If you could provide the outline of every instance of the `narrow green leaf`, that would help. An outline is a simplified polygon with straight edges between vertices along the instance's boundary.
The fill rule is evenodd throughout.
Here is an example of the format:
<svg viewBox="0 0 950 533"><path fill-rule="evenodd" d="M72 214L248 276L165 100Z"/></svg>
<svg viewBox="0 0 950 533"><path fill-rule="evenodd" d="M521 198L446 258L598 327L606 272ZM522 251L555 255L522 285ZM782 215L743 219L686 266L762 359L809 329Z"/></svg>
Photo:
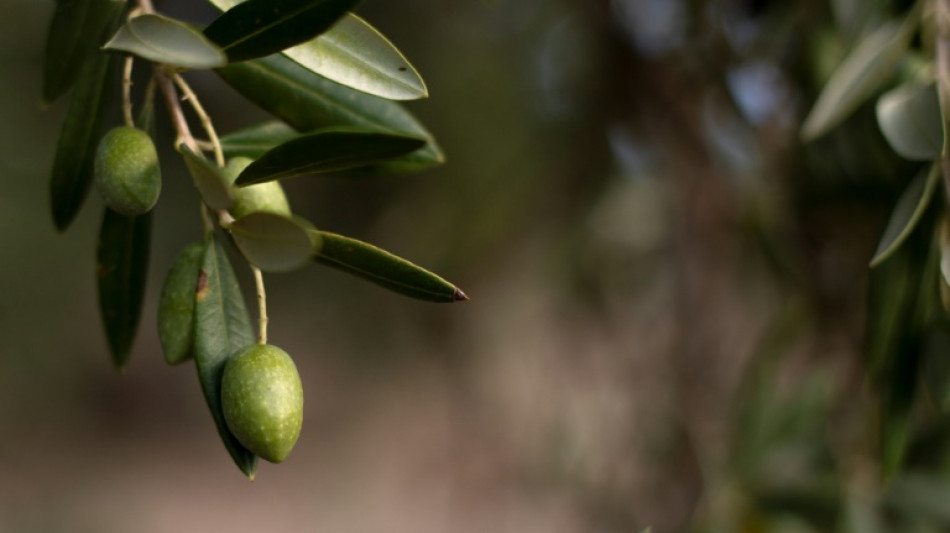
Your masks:
<svg viewBox="0 0 950 533"><path fill-rule="evenodd" d="M415 68L397 48L375 28L351 12L325 33L316 39L284 51L285 55L312 71L338 83L369 94L392 100L411 100L428 97L428 91L423 79Z"/></svg>
<svg viewBox="0 0 950 533"><path fill-rule="evenodd" d="M176 365L193 357L194 343L194 318L195 296L199 273L204 260L205 244L198 242L187 246L180 254L166 276L160 296L157 318L158 322L158 332L165 360L169 365Z"/></svg>
<svg viewBox="0 0 950 533"><path fill-rule="evenodd" d="M937 92L934 83L927 84L909 83L892 90L882 96L877 102L876 111L878 123L887 141L896 152L903 157L912 160L930 160L936 158L941 152L943 144L943 129Z"/></svg>
<svg viewBox="0 0 950 533"><path fill-rule="evenodd" d="M238 177L235 183L239 186L249 185L303 175L333 172L379 163L413 152L426 144L425 140L386 133L357 129L325 129L293 139L269 151L248 166Z"/></svg>
<svg viewBox="0 0 950 533"><path fill-rule="evenodd" d="M386 167L406 171L418 170L444 163L444 155L430 133L407 111L398 103L358 92L324 78L279 55L262 59L232 64L217 71L222 78L244 96L299 131L305 132L331 126L354 126L427 139L426 146L393 162L387 163Z"/></svg>
<svg viewBox="0 0 950 533"><path fill-rule="evenodd" d="M129 19L105 45L103 49L126 52L147 60L172 66L191 69L207 69L219 67L227 64L227 57L223 51L200 32L178 20L155 14L145 14Z"/></svg>
<svg viewBox="0 0 950 533"><path fill-rule="evenodd" d="M253 212L234 221L228 228L237 246L249 261L264 271L277 272L286 272L305 265L312 255L313 243L309 233L315 230L309 223L298 217L289 217L267 212Z"/></svg>
<svg viewBox="0 0 950 533"><path fill-rule="evenodd" d="M221 402L221 379L226 361L236 352L254 342L253 330L236 277L222 247L212 237L206 245L195 294L195 343L194 356L201 386L221 439L236 464L244 474L253 479L257 466L257 457L241 445L228 429L223 413Z"/></svg>
<svg viewBox="0 0 950 533"><path fill-rule="evenodd" d="M234 200L233 189L220 169L206 159L202 155L193 153L185 144L181 144L178 148L183 157L194 182L206 204L213 209L219 210L230 208Z"/></svg>
<svg viewBox="0 0 950 533"><path fill-rule="evenodd" d="M318 230L316 234L321 244L314 257L317 262L356 275L393 291L418 299L436 302L452 302L469 300L463 291L439 276L373 245L347 237Z"/></svg>
<svg viewBox="0 0 950 533"><path fill-rule="evenodd" d="M275 120L266 122L228 134L220 138L221 147L226 157L247 157L255 160L273 148L300 135L299 133L282 121Z"/></svg>
<svg viewBox="0 0 950 533"><path fill-rule="evenodd" d="M84 202L93 179L93 164L98 143L105 130L109 103L114 92L115 55L98 53L92 56L79 75L61 131L53 164L50 189L53 219L57 229L62 232L70 225Z"/></svg>
<svg viewBox="0 0 950 533"><path fill-rule="evenodd" d="M248 0L228 10L209 25L204 32L207 37L224 49L230 61L242 61L273 54L295 45L308 41L326 31L346 13L358 4L361 0Z"/></svg>
<svg viewBox="0 0 950 533"><path fill-rule="evenodd" d="M803 139L810 140L819 137L834 128L850 115L885 83L894 71L899 61L908 48L912 37L919 21L919 13L914 8L903 21L891 21L881 26L859 43L838 68L820 94L814 106L802 126L801 135Z"/></svg>
<svg viewBox="0 0 950 533"><path fill-rule="evenodd" d="M144 296L149 256L151 233L151 218L149 214L133 217L118 214L106 208L99 233L97 253L97 273L99 308L114 365L120 370L124 368L128 360L139 322Z"/></svg>
<svg viewBox="0 0 950 533"><path fill-rule="evenodd" d="M83 66L91 55L95 53L110 22L114 20L116 13L124 2L117 0L63 0L57 2L47 35L46 45L44 53L42 94L44 102L51 103L68 90L77 79Z"/></svg>
<svg viewBox="0 0 950 533"><path fill-rule="evenodd" d="M941 169L939 164L933 164L929 169L922 172L913 180L899 199L896 205L876 251L870 263L872 268L889 258L905 241L916 226L926 210L940 181Z"/></svg>

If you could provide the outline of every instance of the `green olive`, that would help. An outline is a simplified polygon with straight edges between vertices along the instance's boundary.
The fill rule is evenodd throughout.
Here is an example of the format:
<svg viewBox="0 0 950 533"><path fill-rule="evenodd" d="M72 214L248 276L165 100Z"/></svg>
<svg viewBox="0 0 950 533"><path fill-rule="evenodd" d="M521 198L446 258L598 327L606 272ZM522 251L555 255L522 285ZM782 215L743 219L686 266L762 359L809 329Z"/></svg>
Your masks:
<svg viewBox="0 0 950 533"><path fill-rule="evenodd" d="M270 462L279 463L287 457L298 439L302 424L303 404L302 384L294 363L288 354L277 346L257 344L242 349L228 360L223 371L221 394L223 413L229 429L242 445L255 454Z"/></svg>
<svg viewBox="0 0 950 533"><path fill-rule="evenodd" d="M121 214L132 216L144 214L156 204L161 190L161 178L157 152L150 136L143 131L132 127L124 126L112 129L100 141L96 154L94 169L96 188L108 207Z"/></svg>
<svg viewBox="0 0 950 533"><path fill-rule="evenodd" d="M252 212L268 212L288 216L292 214L284 190L278 181L272 181L264 183L242 187L234 187L234 202L229 211L237 219ZM245 157L235 157L228 162L223 171L225 178L232 184L246 167L254 161Z"/></svg>

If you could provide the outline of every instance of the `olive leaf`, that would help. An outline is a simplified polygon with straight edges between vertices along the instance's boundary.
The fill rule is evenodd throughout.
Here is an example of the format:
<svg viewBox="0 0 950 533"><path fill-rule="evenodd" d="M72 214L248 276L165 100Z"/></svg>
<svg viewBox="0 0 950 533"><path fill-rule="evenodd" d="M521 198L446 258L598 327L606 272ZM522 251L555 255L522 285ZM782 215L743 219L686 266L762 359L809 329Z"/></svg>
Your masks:
<svg viewBox="0 0 950 533"><path fill-rule="evenodd" d="M304 175L339 171L383 162L413 152L426 144L425 140L388 133L354 128L336 128L321 130L295 138L268 151L242 171L235 183L239 186L243 186Z"/></svg>
<svg viewBox="0 0 950 533"><path fill-rule="evenodd" d="M360 0L249 0L229 9L210 24L204 31L205 35L224 49L230 61L241 61L273 54L297 44L310 40L328 29L348 11L357 5Z"/></svg>
<svg viewBox="0 0 950 533"><path fill-rule="evenodd" d="M51 103L68 90L74 84L87 60L96 52L104 33L120 8L124 3L118 0L65 0L57 2L49 28L44 52L42 98L47 103Z"/></svg>
<svg viewBox="0 0 950 533"><path fill-rule="evenodd" d="M899 61L909 46L911 39L919 21L918 9L914 9L902 20L895 20L885 23L859 43L838 68L822 91L803 124L801 131L802 138L808 140L817 138L834 128L850 115L882 86L892 74Z"/></svg>
<svg viewBox="0 0 950 533"><path fill-rule="evenodd" d="M429 132L407 111L398 103L358 92L317 75L287 58L276 55L266 58L231 64L216 71L222 78L246 98L298 130L304 132L332 126L353 126L425 139L427 144L414 152L385 164L400 171L418 170L444 163L444 155Z"/></svg>
<svg viewBox="0 0 950 533"><path fill-rule="evenodd" d="M157 14L144 14L129 19L104 46L103 49L126 52L151 61L177 67L193 69L207 69L227 65L227 57L224 52L200 32L180 21Z"/></svg>
<svg viewBox="0 0 950 533"><path fill-rule="evenodd" d="M202 156L191 151L184 143L178 145L178 150L182 155L190 174L204 201L210 207L217 210L230 208L234 200L232 187L220 169Z"/></svg>
<svg viewBox="0 0 950 533"><path fill-rule="evenodd" d="M205 244L198 242L189 245L181 252L166 276L160 296L157 316L159 337L165 361L172 366L193 358L194 340L194 322L195 294L200 271L204 258Z"/></svg>
<svg viewBox="0 0 950 533"><path fill-rule="evenodd" d="M105 209L100 229L97 250L97 279L99 308L114 365L120 370L124 368L128 360L140 318L147 276L151 233L151 215L127 216Z"/></svg>
<svg viewBox="0 0 950 533"><path fill-rule="evenodd" d="M941 178L941 168L939 164L934 164L919 174L911 183L899 199L896 205L875 253L870 263L872 268L889 258L903 243L914 229L928 207Z"/></svg>
<svg viewBox="0 0 950 533"><path fill-rule="evenodd" d="M315 251L314 258L317 262L363 278L398 293L418 299L436 302L452 302L469 300L467 295L454 285L435 274L373 245L351 238L323 231L316 231L315 235L322 244Z"/></svg>
<svg viewBox="0 0 950 533"><path fill-rule="evenodd" d="M883 134L890 145L902 157L912 160L930 160L935 158L941 153L944 135L939 103L935 84L909 83L896 88L884 94L878 101L876 107L877 120Z"/></svg>
<svg viewBox="0 0 950 533"><path fill-rule="evenodd" d="M290 217L268 212L253 212L235 220L228 228L236 244L248 261L264 271L277 272L285 272L303 266L311 258L314 244L309 234L315 229L306 221L298 217Z"/></svg>
<svg viewBox="0 0 950 533"><path fill-rule="evenodd" d="M245 475L253 480L257 466L257 457L240 444L227 427L221 404L221 380L226 361L236 352L254 342L253 330L236 277L222 246L210 236L205 248L195 292L195 312L194 357L201 387L222 441L235 463Z"/></svg>
<svg viewBox="0 0 950 533"><path fill-rule="evenodd" d="M256 159L273 148L300 135L298 132L282 121L273 120L233 132L220 138L220 142L223 153L229 158L238 156Z"/></svg>
<svg viewBox="0 0 950 533"><path fill-rule="evenodd" d="M93 180L93 166L98 143L105 129L109 102L112 97L114 89L115 57L110 54L94 54L84 67L77 81L61 131L55 153L50 184L50 195L53 218L57 229L62 232L71 224L85 200Z"/></svg>

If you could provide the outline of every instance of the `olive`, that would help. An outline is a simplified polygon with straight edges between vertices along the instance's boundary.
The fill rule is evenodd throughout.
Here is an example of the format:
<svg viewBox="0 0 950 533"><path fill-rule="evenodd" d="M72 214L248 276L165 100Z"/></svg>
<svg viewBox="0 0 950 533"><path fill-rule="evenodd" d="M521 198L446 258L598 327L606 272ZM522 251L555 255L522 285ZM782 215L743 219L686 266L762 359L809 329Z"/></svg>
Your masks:
<svg viewBox="0 0 950 533"><path fill-rule="evenodd" d="M244 447L267 461L279 463L287 457L298 439L302 424L303 402L302 383L291 357L283 350L273 345L255 344L240 350L229 359L223 371L221 394L222 407L228 428Z"/></svg>
<svg viewBox="0 0 950 533"><path fill-rule="evenodd" d="M161 180L158 156L151 137L143 131L129 126L122 126L110 130L99 143L94 164L94 171L96 188L108 207L121 214L131 216L140 215L150 211L157 201L161 190Z"/></svg>
<svg viewBox="0 0 950 533"><path fill-rule="evenodd" d="M252 212L267 212L287 216L291 215L289 204L281 184L277 180L244 187L234 187L234 202L229 211L237 219ZM232 185L244 169L254 161L245 157L235 157L228 162L223 171L225 177Z"/></svg>

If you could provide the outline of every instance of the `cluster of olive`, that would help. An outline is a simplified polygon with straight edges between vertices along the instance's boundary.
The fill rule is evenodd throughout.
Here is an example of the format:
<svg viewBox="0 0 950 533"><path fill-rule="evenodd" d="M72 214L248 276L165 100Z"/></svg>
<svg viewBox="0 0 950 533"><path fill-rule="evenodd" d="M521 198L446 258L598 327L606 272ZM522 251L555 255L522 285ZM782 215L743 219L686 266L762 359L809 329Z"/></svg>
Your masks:
<svg viewBox="0 0 950 533"><path fill-rule="evenodd" d="M267 344L251 344L228 358L221 380L221 405L228 427L234 436L248 450L269 461L279 463L287 457L297 440L302 426L303 395L300 377L290 356L278 347ZM110 209L127 216L143 215L154 207L161 192L161 175L157 153L151 137L142 130L129 126L113 128L102 139L97 150L94 169L96 189ZM231 216L240 217L253 212L269 212L290 216L290 209L284 192L277 180L256 185L233 189L235 200L230 210ZM194 303L195 282L176 278L195 269L183 268L170 271L163 290L163 308L189 309ZM187 359L191 353L189 339L178 339L160 324L159 331L167 362L177 364ZM233 158L221 172L231 183L252 161L246 158ZM196 264L200 259L200 247L184 252L179 260ZM176 287L185 287L184 291L167 290Z"/></svg>

